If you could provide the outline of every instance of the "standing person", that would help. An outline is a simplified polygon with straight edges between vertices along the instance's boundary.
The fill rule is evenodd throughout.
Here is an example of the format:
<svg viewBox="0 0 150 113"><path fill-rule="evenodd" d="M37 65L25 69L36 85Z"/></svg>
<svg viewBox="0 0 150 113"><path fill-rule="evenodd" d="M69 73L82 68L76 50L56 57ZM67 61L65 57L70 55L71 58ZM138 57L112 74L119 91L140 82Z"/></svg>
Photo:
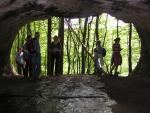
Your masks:
<svg viewBox="0 0 150 113"><path fill-rule="evenodd" d="M33 72L32 65L33 65L32 62L32 57L34 53L35 49L34 51L33 43L33 39L31 35L28 35L27 38L27 42L25 43L24 50L24 59L26 63L25 68L25 77L29 77L27 76L32 77L33 77L33 73L32 70Z"/></svg>
<svg viewBox="0 0 150 113"><path fill-rule="evenodd" d="M122 49L121 48L120 43L119 45L120 41L120 38L115 38L117 39L114 39L115 44L114 42L112 49L113 51L111 61L111 68L110 72L112 75L112 71L115 69L114 75L118 75L118 66L122 64L122 58L121 53L120 53Z"/></svg>
<svg viewBox="0 0 150 113"><path fill-rule="evenodd" d="M50 48L51 54L51 68L50 72L52 76L54 72L54 67L55 69L55 75L58 76L59 74L59 66L61 55L61 50L62 46L61 48L60 38L58 36L54 36L53 41L51 44L51 48L50 46L51 50Z"/></svg>
<svg viewBox="0 0 150 113"><path fill-rule="evenodd" d="M94 61L95 59L94 64L95 68L94 69L94 73L98 73L100 71L104 64L103 57L103 46L102 48L101 43L102 42L98 41L96 43L96 48L94 50Z"/></svg>
<svg viewBox="0 0 150 113"><path fill-rule="evenodd" d="M24 52L23 54L23 48L21 47L17 53L16 56L16 60L18 72L18 74L22 75L23 74L24 76L24 70L25 62L23 56Z"/></svg>
<svg viewBox="0 0 150 113"><path fill-rule="evenodd" d="M32 56L33 70L33 77L34 79L38 79L40 75L41 71L41 59L40 46L39 40L40 36L40 33L39 32L35 32L35 36L33 40L34 40L33 43L34 49L33 58Z"/></svg>

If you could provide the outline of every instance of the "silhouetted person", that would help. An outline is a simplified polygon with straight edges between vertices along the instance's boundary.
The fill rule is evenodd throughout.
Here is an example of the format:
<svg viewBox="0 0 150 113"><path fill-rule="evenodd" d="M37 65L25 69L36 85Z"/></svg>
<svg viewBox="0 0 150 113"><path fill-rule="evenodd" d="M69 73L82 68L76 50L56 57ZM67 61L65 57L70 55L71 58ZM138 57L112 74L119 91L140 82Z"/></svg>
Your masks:
<svg viewBox="0 0 150 113"><path fill-rule="evenodd" d="M32 77L33 77L32 72L33 74L32 69L33 71L32 67L33 69L32 65L33 67L32 61L32 57L34 53L35 49L34 51L33 43L33 39L31 35L28 35L27 37L27 41L24 46L24 59L26 63L25 68L25 77L29 77L27 76Z"/></svg>
<svg viewBox="0 0 150 113"><path fill-rule="evenodd" d="M38 79L41 72L41 59L40 46L39 40L40 36L40 34L41 33L37 32L36 31L35 36L33 40L34 52L32 57L33 69L33 77L34 79Z"/></svg>
<svg viewBox="0 0 150 113"><path fill-rule="evenodd" d="M120 41L120 38L118 38L114 39L115 43L113 45L112 50L113 50L111 62L111 67L112 65L110 72L112 75L112 71L115 70L114 73L114 75L118 75L119 71L118 73L118 66L122 64L122 58L121 53L120 53L122 49L121 48L120 43L119 45Z"/></svg>
<svg viewBox="0 0 150 113"><path fill-rule="evenodd" d="M51 64L50 68L51 66L50 74L53 75L54 73L54 68L55 70L55 75L58 76L59 74L59 67L61 55L61 47L60 38L58 36L54 36L53 40L54 40L51 44L50 48L51 54Z"/></svg>
<svg viewBox="0 0 150 113"><path fill-rule="evenodd" d="M24 75L24 70L25 62L23 56L24 52L23 54L23 48L21 47L17 53L16 56L16 60L18 72L18 74L23 75Z"/></svg>
<svg viewBox="0 0 150 113"><path fill-rule="evenodd" d="M104 64L103 57L103 46L102 48L101 43L102 42L98 41L96 43L96 48L94 50L94 64L95 68L94 69L94 73L97 74L98 72L99 71L100 71Z"/></svg>

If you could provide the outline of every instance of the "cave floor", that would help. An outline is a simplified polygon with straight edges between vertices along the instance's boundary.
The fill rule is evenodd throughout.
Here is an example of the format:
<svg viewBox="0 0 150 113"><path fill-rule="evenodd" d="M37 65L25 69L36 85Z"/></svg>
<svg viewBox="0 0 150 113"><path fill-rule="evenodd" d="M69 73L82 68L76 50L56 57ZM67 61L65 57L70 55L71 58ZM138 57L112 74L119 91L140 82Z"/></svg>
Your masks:
<svg viewBox="0 0 150 113"><path fill-rule="evenodd" d="M145 78L124 78L118 77L120 78L109 77L87 76L74 76L70 77L70 76L43 78L40 80L35 81L15 76L17 77L0 77L0 113L150 113L150 80Z"/></svg>

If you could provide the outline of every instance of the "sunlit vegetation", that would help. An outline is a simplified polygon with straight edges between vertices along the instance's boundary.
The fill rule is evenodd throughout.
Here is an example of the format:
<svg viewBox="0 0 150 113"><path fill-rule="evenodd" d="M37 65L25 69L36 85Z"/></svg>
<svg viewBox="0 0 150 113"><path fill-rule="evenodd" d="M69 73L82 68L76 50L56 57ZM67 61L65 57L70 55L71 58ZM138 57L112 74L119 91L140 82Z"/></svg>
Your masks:
<svg viewBox="0 0 150 113"><path fill-rule="evenodd" d="M65 18L64 21L65 22L64 27L64 53L63 60L64 58L63 65L64 65L63 70L63 74L81 74L82 68L82 44L84 44L87 50L93 55L93 49L95 48L96 34L96 17L88 17L87 22L85 18L75 19L71 19ZM107 51L106 57L104 59L105 63L104 70L109 73L110 67L110 60L111 62L112 47L113 41L118 35L121 39L121 46L123 50L121 52L123 60L123 62L119 70L122 76L127 76L128 74L128 70L129 66L128 62L129 50L128 46L129 44L129 34L130 28L129 23L125 23L120 20L118 20L118 25L117 23L117 19L106 14L103 14L99 16L98 25L98 32L99 40L100 40ZM35 31L39 31L41 35L40 42L41 47L42 63L42 75L47 75L47 47L48 25L48 20L39 20L41 21L36 21L29 23L21 28L17 35L12 47L11 56L11 64L15 67L16 67L15 60L15 56L18 49L20 47L25 43L27 35L31 32L32 36L34 36ZM140 55L140 40L136 30L132 24L132 69L134 69L139 59ZM93 61L87 52L86 51L84 55L85 59L85 73L83 74L92 74L94 71L94 65ZM52 29L51 34L53 38L54 35L58 35L59 23L59 18L55 17L52 17ZM83 37L85 38L83 41Z"/></svg>

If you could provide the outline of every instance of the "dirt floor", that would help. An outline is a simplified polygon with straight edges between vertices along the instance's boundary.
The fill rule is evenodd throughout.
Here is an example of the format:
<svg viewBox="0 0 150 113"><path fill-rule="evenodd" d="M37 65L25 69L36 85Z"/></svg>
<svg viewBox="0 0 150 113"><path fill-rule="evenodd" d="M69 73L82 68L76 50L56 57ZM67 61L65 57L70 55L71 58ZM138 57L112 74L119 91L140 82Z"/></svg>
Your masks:
<svg viewBox="0 0 150 113"><path fill-rule="evenodd" d="M94 81L99 81L104 83L105 85L104 89L105 88L108 95L118 103L114 105L112 107L112 112L115 113L150 113L150 79L148 78L135 78L131 77L126 78L122 77L117 78L115 77L110 77L106 76L101 78L96 76ZM6 89L15 90L16 87L19 92L19 88L21 89L24 84L31 84L31 86L33 86L31 80L26 80L21 77L1 77L0 80L0 99L2 104L2 101L7 101L2 98L9 94L9 90L6 91ZM42 78L47 81L56 82L56 79L59 79L60 79L60 78L55 78L55 79L51 78ZM81 81L82 81L79 76L78 78L75 79L76 82ZM66 80L65 77L62 77L61 79L62 79ZM88 77L87 75L87 79L88 81ZM20 87L18 86L22 86ZM2 107L1 105L0 107ZM6 92L6 95L5 94Z"/></svg>

